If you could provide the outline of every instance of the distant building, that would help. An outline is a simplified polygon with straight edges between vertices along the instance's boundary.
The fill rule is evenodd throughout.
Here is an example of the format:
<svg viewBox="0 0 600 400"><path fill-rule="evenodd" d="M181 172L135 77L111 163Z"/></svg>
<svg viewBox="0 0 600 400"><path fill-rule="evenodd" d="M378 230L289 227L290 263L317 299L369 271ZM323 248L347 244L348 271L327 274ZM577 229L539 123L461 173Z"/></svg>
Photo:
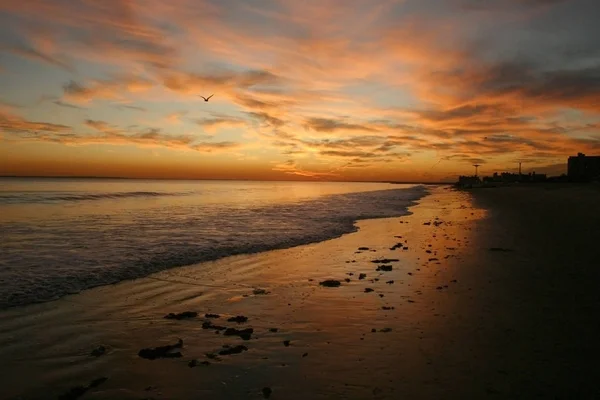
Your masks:
<svg viewBox="0 0 600 400"><path fill-rule="evenodd" d="M547 178L546 174L537 174L534 172L526 174L513 173L507 172L503 172L499 174L496 172L491 176L487 176L482 179L486 183L505 183L528 182L546 182Z"/></svg>
<svg viewBox="0 0 600 400"><path fill-rule="evenodd" d="M570 156L568 159L568 172L567 174L570 181L588 181L596 179L600 179L600 156L587 156L581 152L576 156Z"/></svg>
<svg viewBox="0 0 600 400"><path fill-rule="evenodd" d="M459 178L457 182L456 181L456 186L460 187L467 188L473 187L473 185L477 186L481 185L482 181L481 180L478 176L474 175L475 176L459 176Z"/></svg>

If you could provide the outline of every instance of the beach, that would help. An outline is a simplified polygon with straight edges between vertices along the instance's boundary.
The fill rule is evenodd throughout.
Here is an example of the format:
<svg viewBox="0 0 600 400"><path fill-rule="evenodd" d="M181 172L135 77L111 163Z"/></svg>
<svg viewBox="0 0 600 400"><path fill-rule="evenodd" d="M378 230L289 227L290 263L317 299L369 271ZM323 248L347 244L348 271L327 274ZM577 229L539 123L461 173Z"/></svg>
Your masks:
<svg viewBox="0 0 600 400"><path fill-rule="evenodd" d="M337 238L292 248L223 258L215 261L162 271L147 277L95 288L54 301L6 309L0 312L0 346L2 399L56 399L74 389L84 399L231 399L244 398L301 399L570 398L594 398L600 396L594 376L600 329L595 322L600 309L598 257L599 197L597 187L517 187L458 191L439 185L410 208L412 215L357 221L358 230ZM139 356L140 349L177 344L180 338L183 344L164 353L181 353L181 357L149 359ZM224 328L253 329L249 336L239 332L226 336ZM338 280L339 288L320 285L325 280ZM175 318L164 316L188 311L198 314ZM246 322L227 321L236 316L248 317Z"/></svg>

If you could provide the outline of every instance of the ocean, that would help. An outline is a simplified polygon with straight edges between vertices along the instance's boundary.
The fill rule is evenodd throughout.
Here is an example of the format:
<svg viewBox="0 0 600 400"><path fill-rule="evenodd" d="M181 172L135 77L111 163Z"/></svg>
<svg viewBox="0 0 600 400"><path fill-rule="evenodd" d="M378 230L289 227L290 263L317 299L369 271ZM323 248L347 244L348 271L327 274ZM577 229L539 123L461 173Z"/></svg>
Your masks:
<svg viewBox="0 0 600 400"><path fill-rule="evenodd" d="M327 240L355 230L354 222L361 219L390 217L406 215L408 206L427 193L424 186L375 183L205 181L98 179L0 178L0 308L4 308L51 300L89 288L145 276L161 270L198 263L238 254L258 252Z"/></svg>

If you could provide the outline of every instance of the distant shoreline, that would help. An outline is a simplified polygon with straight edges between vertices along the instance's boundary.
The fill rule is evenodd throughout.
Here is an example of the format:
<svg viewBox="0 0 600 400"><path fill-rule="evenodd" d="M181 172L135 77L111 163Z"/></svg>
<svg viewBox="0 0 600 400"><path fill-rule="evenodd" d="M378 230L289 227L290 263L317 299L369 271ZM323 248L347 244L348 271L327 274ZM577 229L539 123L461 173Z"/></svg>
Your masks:
<svg viewBox="0 0 600 400"><path fill-rule="evenodd" d="M126 177L80 176L28 176L6 175L0 175L0 179L42 179L55 180L79 179L102 180L149 180L172 181L231 181L254 182L309 182L313 183L320 182L345 183L377 183L400 184L411 184L434 185L452 185L452 182L434 182L412 181L356 181L334 180L283 180L279 179L273 180L243 179L208 178L199 179L197 178L148 178Z"/></svg>

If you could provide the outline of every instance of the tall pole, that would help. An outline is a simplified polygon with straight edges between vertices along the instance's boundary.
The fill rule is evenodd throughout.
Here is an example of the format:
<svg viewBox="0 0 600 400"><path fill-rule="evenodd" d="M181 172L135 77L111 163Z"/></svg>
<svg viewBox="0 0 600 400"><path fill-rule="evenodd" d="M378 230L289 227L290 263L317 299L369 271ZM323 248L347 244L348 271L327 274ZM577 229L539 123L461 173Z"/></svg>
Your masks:
<svg viewBox="0 0 600 400"><path fill-rule="evenodd" d="M475 175L477 178L478 174L478 167L481 165L479 164L475 164L473 165L475 168Z"/></svg>
<svg viewBox="0 0 600 400"><path fill-rule="evenodd" d="M522 173L521 172L521 166L522 162L519 162L519 177Z"/></svg>

